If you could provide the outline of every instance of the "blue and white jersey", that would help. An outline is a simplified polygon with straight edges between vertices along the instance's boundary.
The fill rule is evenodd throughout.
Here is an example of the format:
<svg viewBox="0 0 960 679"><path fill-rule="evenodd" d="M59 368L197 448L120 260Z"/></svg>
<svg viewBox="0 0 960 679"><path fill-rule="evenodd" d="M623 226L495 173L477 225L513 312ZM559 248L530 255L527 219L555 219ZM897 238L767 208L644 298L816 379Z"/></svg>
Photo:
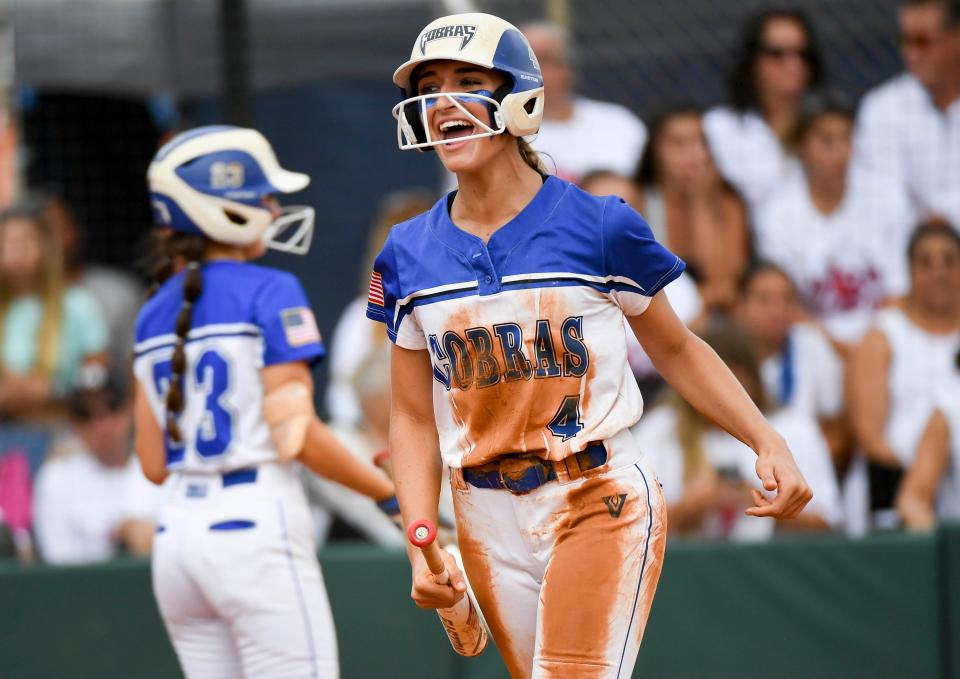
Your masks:
<svg viewBox="0 0 960 679"><path fill-rule="evenodd" d="M278 457L262 413L263 389L260 370L265 366L296 361L315 361L325 355L313 315L301 285L292 274L243 262L216 260L202 265L203 289L192 311L192 326L185 343L187 366L183 379L185 406L178 420L184 440L181 445L165 440L167 465L171 470L223 472L274 460ZM161 428L165 428L166 416L165 397L171 374L171 359L177 339L174 332L175 320L183 303L183 272L169 279L142 308L137 319L134 370Z"/></svg>
<svg viewBox="0 0 960 679"><path fill-rule="evenodd" d="M655 294L684 270L684 262L657 243L644 219L617 197L597 198L556 177L549 177L532 201L511 221L496 231L487 243L455 226L449 218L447 198L440 200L430 211L394 227L373 268L367 314L370 318L385 323L390 340L407 349L429 350L434 372L434 410L444 462L453 467L474 466L511 452L528 452L556 461L634 425L642 413L642 400L627 360L623 317L642 314Z"/></svg>

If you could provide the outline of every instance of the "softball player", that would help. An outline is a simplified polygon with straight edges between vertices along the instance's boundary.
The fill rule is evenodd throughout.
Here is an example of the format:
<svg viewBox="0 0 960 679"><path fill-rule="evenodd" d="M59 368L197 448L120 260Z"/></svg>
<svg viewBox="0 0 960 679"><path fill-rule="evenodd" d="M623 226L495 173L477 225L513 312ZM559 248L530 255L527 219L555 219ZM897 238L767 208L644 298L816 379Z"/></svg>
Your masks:
<svg viewBox="0 0 960 679"><path fill-rule="evenodd" d="M337 443L313 412L310 364L323 357L324 349L304 292L294 276L247 262L263 254L267 244L291 252L306 252L313 224L311 208L280 210L272 194L294 192L306 187L309 177L281 169L268 142L255 130L222 126L195 129L177 136L158 152L148 172L152 200L162 237L156 289L139 314L136 327L136 447L146 476L158 484L170 476L169 500L160 520L153 552L153 584L160 611L187 677L335 677L338 672L335 633L318 563L311 519L297 472L297 459L316 472L395 507L392 484Z"/></svg>
<svg viewBox="0 0 960 679"><path fill-rule="evenodd" d="M624 316L661 372L690 402L758 452L757 472L768 490L779 490L771 503L757 493L750 514L795 517L811 495L783 440L770 428L723 363L676 318L660 290L683 271L683 262L656 243L643 219L617 197L596 198L544 171L522 136L537 132L543 112L543 86L537 59L523 35L508 22L483 13L438 18L420 33L409 60L393 74L405 97L395 108L400 148L434 149L460 186L426 213L394 227L373 268L368 316L385 324L392 342L393 395L390 443L404 520L436 519L442 458L450 467L463 566L512 677L630 677L662 564L665 536L665 509L661 489L628 431L641 414L641 397L626 360ZM422 607L448 607L464 593L466 583L452 558L446 557L452 585L435 583L417 550L411 551L414 600Z"/></svg>

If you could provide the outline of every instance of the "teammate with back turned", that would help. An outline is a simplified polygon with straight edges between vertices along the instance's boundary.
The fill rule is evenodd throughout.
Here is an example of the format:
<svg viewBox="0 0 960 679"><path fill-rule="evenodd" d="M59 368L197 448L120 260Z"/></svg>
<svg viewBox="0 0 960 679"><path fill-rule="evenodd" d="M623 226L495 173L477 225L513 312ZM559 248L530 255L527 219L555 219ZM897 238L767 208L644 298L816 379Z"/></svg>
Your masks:
<svg viewBox="0 0 960 679"><path fill-rule="evenodd" d="M252 678L335 677L338 673L336 641L327 597L316 558L312 520L297 471L299 461L313 471L380 501L385 512L398 512L391 481L341 446L314 414L310 365L324 356L324 348L303 289L293 275L249 263L270 247L303 254L308 246L314 218L311 208L281 210L274 195L304 189L310 178L281 168L268 142L255 130L216 125L179 134L158 152L148 171L151 198L160 230L156 288L137 318L134 368L137 381L135 409L136 447L146 477L159 484L170 476L169 499L161 516L153 551L153 584L160 611L187 678Z"/></svg>
<svg viewBox="0 0 960 679"><path fill-rule="evenodd" d="M677 319L660 289L683 271L683 263L655 241L645 221L617 197L596 198L546 173L523 137L537 132L543 109L543 85L537 59L523 35L507 22L484 13L441 17L422 30L407 61L393 75L405 98L394 110L401 149L436 150L460 186L426 213L394 227L374 266L367 315L384 323L392 342L393 403L390 435L395 477L405 524L436 519L442 460L450 466L462 561L490 630L512 677L630 677L662 565L666 515L661 489L628 431L641 415L642 400L626 360L624 315L660 372L698 409L757 451L756 470L771 498L757 494L749 514L792 518L812 496L782 438L771 429L724 363ZM444 556L451 584L438 584L417 549L411 549L413 599L422 607L445 608L465 594L463 576L452 557Z"/></svg>

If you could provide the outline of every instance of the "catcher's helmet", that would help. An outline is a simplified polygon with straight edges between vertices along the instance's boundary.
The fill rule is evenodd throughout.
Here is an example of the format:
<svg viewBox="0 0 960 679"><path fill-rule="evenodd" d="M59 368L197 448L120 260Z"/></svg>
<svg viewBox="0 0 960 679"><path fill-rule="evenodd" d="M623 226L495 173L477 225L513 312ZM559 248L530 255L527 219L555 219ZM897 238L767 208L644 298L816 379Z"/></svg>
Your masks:
<svg viewBox="0 0 960 679"><path fill-rule="evenodd" d="M216 242L244 246L262 240L271 248L303 255L309 247L314 221L314 208L302 206L284 208L283 215L275 219L263 199L273 194L297 192L309 184L308 175L282 170L269 143L257 130L228 126L206 126L187 131L176 136L158 151L149 167L147 176L156 225L183 232L203 235Z"/></svg>
<svg viewBox="0 0 960 679"><path fill-rule="evenodd" d="M401 149L426 149L447 142L432 139L425 122L427 108L441 98L446 98L471 120L480 132L459 138L454 141L493 136L505 132L518 137L538 132L543 113L544 97L542 76L537 58L524 35L509 22L492 15L480 13L466 13L442 17L428 24L419 35L408 60L395 71L393 81L402 89L404 99L394 107L393 113L398 122L398 143ZM416 96L416 84L412 78L418 65L435 60L449 60L467 63L498 71L507 76L507 83L495 91L439 93ZM488 105L492 120L482 122L463 107L463 101L480 101Z"/></svg>

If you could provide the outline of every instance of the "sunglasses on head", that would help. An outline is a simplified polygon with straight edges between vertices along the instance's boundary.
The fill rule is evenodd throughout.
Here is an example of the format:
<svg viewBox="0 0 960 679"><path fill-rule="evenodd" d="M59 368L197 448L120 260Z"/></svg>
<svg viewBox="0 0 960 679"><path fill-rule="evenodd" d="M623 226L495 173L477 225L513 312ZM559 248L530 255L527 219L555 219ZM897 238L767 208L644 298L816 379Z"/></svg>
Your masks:
<svg viewBox="0 0 960 679"><path fill-rule="evenodd" d="M813 58L813 53L811 49L807 48L790 48L771 45L762 45L759 51L762 56L783 60L789 57L797 57L806 62L810 62Z"/></svg>

